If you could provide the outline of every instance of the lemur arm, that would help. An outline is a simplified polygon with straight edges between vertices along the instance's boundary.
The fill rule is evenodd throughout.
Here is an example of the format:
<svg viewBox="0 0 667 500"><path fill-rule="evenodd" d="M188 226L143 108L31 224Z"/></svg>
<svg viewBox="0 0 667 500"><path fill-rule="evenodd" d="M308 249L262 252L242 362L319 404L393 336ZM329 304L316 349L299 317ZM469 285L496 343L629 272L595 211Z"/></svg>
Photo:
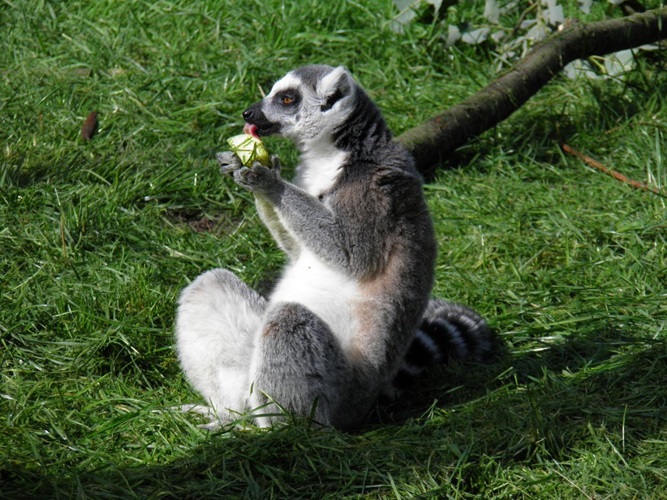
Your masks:
<svg viewBox="0 0 667 500"><path fill-rule="evenodd" d="M292 259L297 258L300 252L300 246L298 242L293 236L285 227L272 204L262 197L255 196L255 202L260 218L263 222L280 248Z"/></svg>
<svg viewBox="0 0 667 500"><path fill-rule="evenodd" d="M294 185L282 179L277 171L256 164L251 168L243 168L234 172L234 179L241 186L253 192L260 202L269 204L292 239L308 248L324 260L338 267L349 269L352 257L343 226L339 222L334 212L316 198Z"/></svg>
<svg viewBox="0 0 667 500"><path fill-rule="evenodd" d="M298 240L293 237L283 224L271 203L263 197L256 194L255 199L257 209L260 217L263 222L280 248L287 253L288 256L293 259L297 257L300 251L300 246ZM238 183L254 192L254 190L238 181L236 172L244 168L239 156L233 152L230 151L218 153L216 156L222 174L234 177ZM272 172L274 177L279 177L281 166L278 156L272 156L271 160L272 164Z"/></svg>

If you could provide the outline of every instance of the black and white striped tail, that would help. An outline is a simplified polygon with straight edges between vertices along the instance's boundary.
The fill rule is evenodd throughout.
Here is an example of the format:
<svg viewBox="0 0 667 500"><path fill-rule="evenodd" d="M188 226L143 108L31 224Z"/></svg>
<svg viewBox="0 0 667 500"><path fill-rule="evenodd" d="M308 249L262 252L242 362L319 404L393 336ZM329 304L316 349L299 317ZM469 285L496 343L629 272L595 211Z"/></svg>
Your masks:
<svg viewBox="0 0 667 500"><path fill-rule="evenodd" d="M392 380L391 392L397 394L411 385L419 374L427 367L434 364L455 361L469 361L483 363L493 361L496 348L495 336L483 318L476 312L464 306L433 298L429 303L420 326L406 354L402 365Z"/></svg>

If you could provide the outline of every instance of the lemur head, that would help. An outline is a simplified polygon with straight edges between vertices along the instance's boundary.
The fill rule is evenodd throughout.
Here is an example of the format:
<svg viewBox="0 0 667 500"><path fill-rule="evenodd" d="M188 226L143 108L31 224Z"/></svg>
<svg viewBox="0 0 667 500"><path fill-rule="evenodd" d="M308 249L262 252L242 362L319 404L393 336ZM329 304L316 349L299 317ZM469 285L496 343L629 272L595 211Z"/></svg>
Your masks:
<svg viewBox="0 0 667 500"><path fill-rule="evenodd" d="M271 92L263 99L244 111L243 116L251 130L261 136L277 134L293 139L302 146L332 136L335 130L345 122L354 107L357 86L346 68L321 65L309 65L291 71L273 85Z"/></svg>

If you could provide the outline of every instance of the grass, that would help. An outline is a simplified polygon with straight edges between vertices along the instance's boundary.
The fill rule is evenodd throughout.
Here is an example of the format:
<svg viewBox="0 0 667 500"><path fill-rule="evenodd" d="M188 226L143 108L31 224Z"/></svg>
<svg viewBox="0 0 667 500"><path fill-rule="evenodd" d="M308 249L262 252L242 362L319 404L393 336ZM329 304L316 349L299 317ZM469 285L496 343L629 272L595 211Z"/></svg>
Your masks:
<svg viewBox="0 0 667 500"><path fill-rule="evenodd" d="M170 411L169 407L198 400L181 377L172 346L174 306L179 290L205 269L223 265L256 285L277 272L284 260L257 219L248 195L220 178L211 156L241 127L240 111L288 69L313 61L348 65L381 106L397 134L463 98L494 76L492 52L485 46L443 48L440 23L412 23L401 36L388 30L391 2L203 2L166 0L158 2L28 2L17 0L0 5L0 54L0 480L0 498L43 496L63 498L252 497L655 498L667 495L667 291L667 221L664 198L627 187L560 152L561 140L637 180L667 188L667 64L663 52L638 55L639 69L622 81L569 81L559 77L510 119L463 149L425 188L440 242L436 294L472 305L488 318L507 346L502 360L489 367L443 367L432 370L412 393L356 435L311 428L297 420L268 432L257 430L203 434L195 417ZM78 139L81 124L93 109L100 112L100 131L88 144ZM289 144L274 138L268 145L289 163L295 155ZM470 14L479 16L483 2L469 3Z"/></svg>

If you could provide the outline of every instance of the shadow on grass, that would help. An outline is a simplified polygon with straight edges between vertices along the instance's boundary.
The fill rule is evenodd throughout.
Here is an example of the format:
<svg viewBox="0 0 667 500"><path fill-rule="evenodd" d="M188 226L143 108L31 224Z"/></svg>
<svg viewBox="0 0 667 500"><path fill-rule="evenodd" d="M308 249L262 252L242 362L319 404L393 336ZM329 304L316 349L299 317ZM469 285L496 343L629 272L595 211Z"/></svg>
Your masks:
<svg viewBox="0 0 667 500"><path fill-rule="evenodd" d="M164 464L75 473L70 478L51 478L10 468L6 463L0 474L3 484L0 495L90 496L95 498L136 497L311 497L323 492L341 492L348 495L391 491L390 483L411 484L416 474L430 475L434 463L440 476L447 476L468 494L483 489L488 461L504 467L519 463L538 466L545 461L576 460L577 454L601 436L631 456L644 440L658 437L666 422L667 392L667 347L663 342L641 343L610 331L594 336L571 338L540 351L511 355L493 365L472 369L470 365L434 369L402 403L393 405L385 415L356 434L344 434L328 429L311 429L302 421L268 431L232 432L212 435L206 443L193 449L188 457Z"/></svg>

